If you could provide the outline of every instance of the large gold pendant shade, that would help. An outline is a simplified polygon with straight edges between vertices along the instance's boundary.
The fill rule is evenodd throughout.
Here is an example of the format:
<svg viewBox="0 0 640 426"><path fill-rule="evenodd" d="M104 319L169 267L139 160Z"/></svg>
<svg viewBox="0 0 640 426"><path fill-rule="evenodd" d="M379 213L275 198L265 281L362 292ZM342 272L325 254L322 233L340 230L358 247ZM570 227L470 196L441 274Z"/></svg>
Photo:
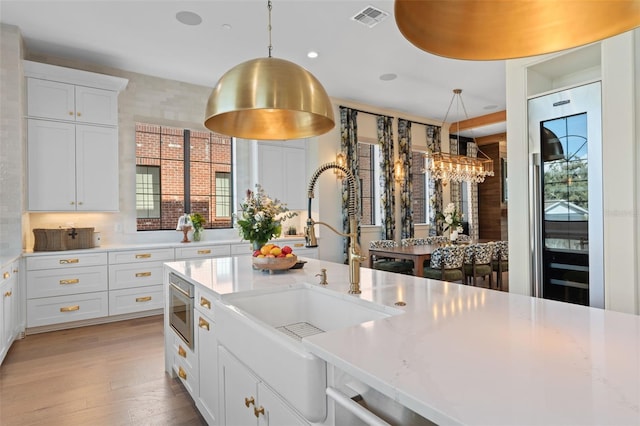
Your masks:
<svg viewBox="0 0 640 426"><path fill-rule="evenodd" d="M437 55L451 58L471 60L498 60L524 57L554 52L587 44L628 31L640 26L640 0L431 0L427 1L405 0L395 0L395 20L402 35L418 48Z"/></svg>
<svg viewBox="0 0 640 426"><path fill-rule="evenodd" d="M231 136L247 139L269 140L298 139L323 134L334 128L334 117L332 104L326 92L318 80L305 69L291 62L271 57L248 60L236 66L225 73L215 86L208 100L205 115L205 126L212 131Z"/></svg>

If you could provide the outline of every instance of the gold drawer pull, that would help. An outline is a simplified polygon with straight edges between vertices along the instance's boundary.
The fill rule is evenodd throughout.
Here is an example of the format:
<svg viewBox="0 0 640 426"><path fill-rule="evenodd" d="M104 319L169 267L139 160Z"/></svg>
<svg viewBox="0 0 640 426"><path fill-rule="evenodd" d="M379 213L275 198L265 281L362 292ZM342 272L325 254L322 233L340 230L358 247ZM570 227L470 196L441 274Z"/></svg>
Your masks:
<svg viewBox="0 0 640 426"><path fill-rule="evenodd" d="M81 112L77 112L77 116L80 117L82 115Z"/></svg>
<svg viewBox="0 0 640 426"><path fill-rule="evenodd" d="M178 353L180 357L186 358L187 354L185 350L182 346L179 345L178 349Z"/></svg>
<svg viewBox="0 0 640 426"><path fill-rule="evenodd" d="M147 277L151 276L152 273L150 272L140 272L135 274L136 277Z"/></svg>
<svg viewBox="0 0 640 426"><path fill-rule="evenodd" d="M205 298L203 297L201 297L200 300L200 304L203 308L204 307L208 309L211 309L211 302Z"/></svg>
<svg viewBox="0 0 640 426"><path fill-rule="evenodd" d="M58 262L61 264L72 264L79 263L79 259L75 258L76 259L62 259Z"/></svg>
<svg viewBox="0 0 640 426"><path fill-rule="evenodd" d="M179 377L184 380L187 380L187 375L183 368L181 367L179 367L178 374Z"/></svg>
<svg viewBox="0 0 640 426"><path fill-rule="evenodd" d="M209 322L200 317L199 320L199 327L208 330L210 330L210 326Z"/></svg>
<svg viewBox="0 0 640 426"><path fill-rule="evenodd" d="M294 247L302 247L305 245L302 243L296 243L295 242Z"/></svg>
<svg viewBox="0 0 640 426"><path fill-rule="evenodd" d="M253 396L249 397L245 397L245 406L248 408L251 404L255 405L255 400Z"/></svg>
<svg viewBox="0 0 640 426"><path fill-rule="evenodd" d="M79 305L72 305L74 306L69 306L60 308L60 312L70 312L79 310Z"/></svg>
<svg viewBox="0 0 640 426"><path fill-rule="evenodd" d="M74 113L73 111L69 111L68 113L71 117L72 115L73 117Z"/></svg>
<svg viewBox="0 0 640 426"><path fill-rule="evenodd" d="M4 297L10 297L12 295L12 291L8 291L4 293Z"/></svg>
<svg viewBox="0 0 640 426"><path fill-rule="evenodd" d="M69 279L65 280L60 280L59 283L61 285L75 284L79 283L80 280L78 279Z"/></svg>
<svg viewBox="0 0 640 426"><path fill-rule="evenodd" d="M261 413L264 417L265 413L265 410L263 406L261 406L258 408L254 407L254 414L256 418L259 418L259 416Z"/></svg>
<svg viewBox="0 0 640 426"><path fill-rule="evenodd" d="M8 279L10 277L10 273L8 272L4 272L3 275L3 279Z"/></svg>
<svg viewBox="0 0 640 426"><path fill-rule="evenodd" d="M146 296L144 297L140 297L136 298L136 302L147 302L152 300L152 296Z"/></svg>
<svg viewBox="0 0 640 426"><path fill-rule="evenodd" d="M198 249L197 254L210 254L211 252L211 250L209 249L205 249L201 250L199 250Z"/></svg>
<svg viewBox="0 0 640 426"><path fill-rule="evenodd" d="M149 253L145 253L143 254L136 254L135 257L136 259L151 258L151 254Z"/></svg>

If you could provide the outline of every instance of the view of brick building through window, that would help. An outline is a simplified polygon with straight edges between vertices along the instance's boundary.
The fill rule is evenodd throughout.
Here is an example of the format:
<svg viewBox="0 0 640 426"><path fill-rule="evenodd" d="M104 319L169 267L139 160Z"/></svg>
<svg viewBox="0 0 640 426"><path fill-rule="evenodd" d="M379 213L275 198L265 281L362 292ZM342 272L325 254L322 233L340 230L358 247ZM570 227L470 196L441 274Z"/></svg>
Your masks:
<svg viewBox="0 0 640 426"><path fill-rule="evenodd" d="M180 216L185 213L199 213L206 218L205 228L232 228L231 208L232 204L232 141L230 137L207 132L161 126L152 124L136 123L136 194L137 230L170 230L175 228Z"/></svg>

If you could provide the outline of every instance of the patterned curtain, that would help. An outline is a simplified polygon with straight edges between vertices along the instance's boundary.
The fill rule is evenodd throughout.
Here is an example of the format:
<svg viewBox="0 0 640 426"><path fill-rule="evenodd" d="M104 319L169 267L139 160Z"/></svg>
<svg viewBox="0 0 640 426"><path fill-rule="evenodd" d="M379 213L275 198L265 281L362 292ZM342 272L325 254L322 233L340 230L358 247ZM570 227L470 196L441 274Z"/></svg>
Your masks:
<svg viewBox="0 0 640 426"><path fill-rule="evenodd" d="M357 215L360 211L359 202L360 187L359 189L359 166L357 144L358 144L357 129L357 111L346 107L340 106L341 135L341 151L346 157L346 166L353 174L356 179L356 185L355 192L357 196L355 201ZM343 179L342 188L343 232L349 232L348 206L349 202L349 192L347 183L347 179ZM344 244L345 262L348 246L348 239L345 239ZM359 241L360 230L358 228L358 239Z"/></svg>
<svg viewBox="0 0 640 426"><path fill-rule="evenodd" d="M393 240L395 231L395 195L394 172L394 148L392 130L392 126L393 118L384 116L377 116L377 139L380 149L380 173L381 177L380 182L380 207L382 223L381 238L388 240Z"/></svg>
<svg viewBox="0 0 640 426"><path fill-rule="evenodd" d="M430 194L429 205L430 203L429 216L429 221L430 227L429 232L429 236L442 235L443 224L436 222L436 212L441 212L443 209L443 195L442 182L439 180L435 180L429 177L428 188L428 194ZM441 126L426 125L426 137L428 149L432 152L441 152Z"/></svg>
<svg viewBox="0 0 640 426"><path fill-rule="evenodd" d="M467 220L469 224L469 236L475 240L479 239L478 214L478 183L467 182L467 186L469 205L469 216ZM474 142L467 142L467 157L477 157L478 147Z"/></svg>
<svg viewBox="0 0 640 426"><path fill-rule="evenodd" d="M401 238L414 238L414 229L413 212L411 202L412 185L413 171L411 167L412 163L411 138L411 122L407 120L398 118L398 132L399 158L405 171L404 180L401 182L400 193ZM419 169L416 173L423 173Z"/></svg>

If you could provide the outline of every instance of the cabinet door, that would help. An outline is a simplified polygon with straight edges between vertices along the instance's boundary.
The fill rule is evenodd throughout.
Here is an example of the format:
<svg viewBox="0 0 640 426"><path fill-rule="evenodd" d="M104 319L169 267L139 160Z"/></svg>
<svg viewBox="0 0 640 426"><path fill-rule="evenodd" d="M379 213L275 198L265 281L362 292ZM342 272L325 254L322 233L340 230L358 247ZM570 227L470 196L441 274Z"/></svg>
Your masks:
<svg viewBox="0 0 640 426"><path fill-rule="evenodd" d="M12 274L8 281L3 285L1 290L2 302L2 316L3 320L2 325L2 341L0 347L8 349L15 337L16 333L15 333L17 322L17 305L18 295L16 291L17 289L17 275Z"/></svg>
<svg viewBox="0 0 640 426"><path fill-rule="evenodd" d="M76 122L92 123L118 126L118 115L117 92L113 91L94 88L81 86L76 86L75 91Z"/></svg>
<svg viewBox="0 0 640 426"><path fill-rule="evenodd" d="M254 411L258 402L257 387L258 380L241 364L228 352L223 347L219 347L219 357L222 386L224 392L222 400L224 405L224 421L221 423L230 426L247 425L257 425L257 420Z"/></svg>
<svg viewBox="0 0 640 426"><path fill-rule="evenodd" d="M260 426L273 425L271 426L286 425L292 426L295 425L308 425L308 423L298 415L289 407L268 387L264 383L260 382L258 386L259 402L258 409L264 409L264 413L259 415L258 420L258 425Z"/></svg>
<svg viewBox="0 0 640 426"><path fill-rule="evenodd" d="M27 115L30 117L37 117L71 121L75 121L75 103L74 86L70 84L32 78L27 78L27 102L28 108Z"/></svg>
<svg viewBox="0 0 640 426"><path fill-rule="evenodd" d="M119 202L118 138L117 129L84 125L76 125L76 161L77 193L77 211L118 211Z"/></svg>
<svg viewBox="0 0 640 426"><path fill-rule="evenodd" d="M306 210L308 201L306 169L305 163L306 159L306 149L284 147L283 152L284 180L283 178L284 192L284 196L282 200L287 203L287 207L291 210Z"/></svg>
<svg viewBox="0 0 640 426"><path fill-rule="evenodd" d="M75 175L75 124L29 119L28 124L28 203L30 211L72 211L76 210Z"/></svg>
<svg viewBox="0 0 640 426"><path fill-rule="evenodd" d="M196 308L195 313L198 326L198 340L199 378L200 389L199 396L201 410L206 419L209 424L217 424L216 420L218 416L218 370L217 339L215 335L214 323L212 319L202 314Z"/></svg>
<svg viewBox="0 0 640 426"><path fill-rule="evenodd" d="M265 144L258 144L258 171L259 182L269 197L273 199L277 199L283 202L288 202L285 198L284 183L284 176L285 170L288 165L283 163L282 151L282 147Z"/></svg>

